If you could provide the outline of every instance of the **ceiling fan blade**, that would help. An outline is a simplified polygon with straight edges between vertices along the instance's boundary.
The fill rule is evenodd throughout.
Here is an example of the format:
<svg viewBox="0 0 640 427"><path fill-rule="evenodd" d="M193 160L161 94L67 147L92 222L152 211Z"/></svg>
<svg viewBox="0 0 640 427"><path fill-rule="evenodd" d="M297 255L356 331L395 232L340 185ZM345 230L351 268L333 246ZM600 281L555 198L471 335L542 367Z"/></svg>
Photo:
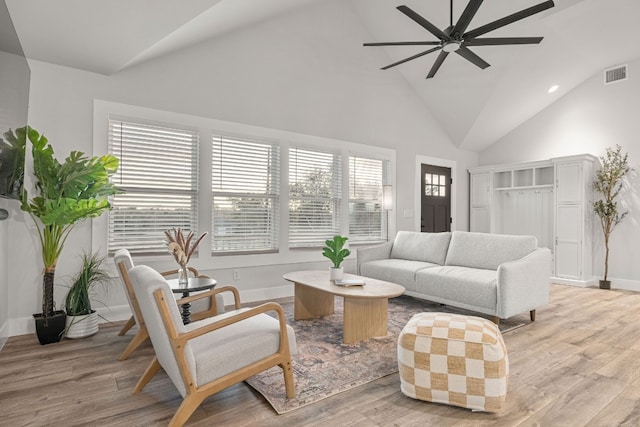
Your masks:
<svg viewBox="0 0 640 427"><path fill-rule="evenodd" d="M443 51L442 51L437 58L429 72L426 78L429 79L429 78L433 78L440 67L448 55L450 53Z"/></svg>
<svg viewBox="0 0 640 427"><path fill-rule="evenodd" d="M442 43L439 41L425 41L423 42L414 41L410 42L384 42L368 43L364 43L363 46L393 46L414 45L439 45Z"/></svg>
<svg viewBox="0 0 640 427"><path fill-rule="evenodd" d="M515 22L555 6L553 0L549 0L521 11L497 20L477 28L468 32L463 35L463 39L474 38L499 28Z"/></svg>
<svg viewBox="0 0 640 427"><path fill-rule="evenodd" d="M386 70L401 64L420 57L441 49L440 45L439 47L433 48L428 50L409 57L402 60L381 68L381 70Z"/></svg>
<svg viewBox="0 0 640 427"><path fill-rule="evenodd" d="M543 37L505 37L503 38L491 38L469 39L464 41L464 46L480 46L503 45L531 44L539 44L543 39Z"/></svg>
<svg viewBox="0 0 640 427"><path fill-rule="evenodd" d="M465 32L471 21L477 12L483 1L484 0L471 0L465 9L455 25L453 29L450 33L455 39L455 34L461 35Z"/></svg>
<svg viewBox="0 0 640 427"><path fill-rule="evenodd" d="M397 9L413 20L438 38L442 40L450 40L450 37L444 32L417 13L405 5L397 6Z"/></svg>
<svg viewBox="0 0 640 427"><path fill-rule="evenodd" d="M462 46L455 52L458 54L483 70L491 65L489 64L466 47Z"/></svg>

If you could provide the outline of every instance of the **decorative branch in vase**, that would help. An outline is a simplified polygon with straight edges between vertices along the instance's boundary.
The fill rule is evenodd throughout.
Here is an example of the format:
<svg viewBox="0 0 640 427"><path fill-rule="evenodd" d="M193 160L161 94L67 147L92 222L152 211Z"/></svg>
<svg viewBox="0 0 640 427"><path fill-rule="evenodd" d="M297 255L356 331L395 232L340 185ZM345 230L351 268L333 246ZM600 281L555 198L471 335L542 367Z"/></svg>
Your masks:
<svg viewBox="0 0 640 427"><path fill-rule="evenodd" d="M186 237L180 227L164 231L167 238L167 247L170 253L172 253L179 266L178 273L178 281L180 285L186 285L188 282L188 269L187 264L201 241L208 233L206 232L201 235L192 243L195 234L191 230Z"/></svg>

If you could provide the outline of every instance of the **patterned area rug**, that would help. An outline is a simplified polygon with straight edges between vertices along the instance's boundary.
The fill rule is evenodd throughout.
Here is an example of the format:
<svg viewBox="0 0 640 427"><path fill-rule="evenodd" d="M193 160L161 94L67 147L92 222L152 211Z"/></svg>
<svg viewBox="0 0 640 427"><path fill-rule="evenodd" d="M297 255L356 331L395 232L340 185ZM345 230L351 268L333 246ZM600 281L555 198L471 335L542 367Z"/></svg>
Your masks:
<svg viewBox="0 0 640 427"><path fill-rule="evenodd" d="M295 330L298 350L293 359L293 368L296 387L296 398L291 400L286 399L282 370L278 367L274 367L250 378L246 382L263 396L273 407L278 414L282 414L397 372L397 337L404 326L413 315L420 312L437 311L475 315L479 314L405 296L389 299L389 319L388 336L380 338L374 338L355 344L342 344L343 298L335 298L335 314L319 319L295 321L293 317L293 301L281 304L287 313L287 321ZM528 314L501 321L500 330L505 333L528 323Z"/></svg>

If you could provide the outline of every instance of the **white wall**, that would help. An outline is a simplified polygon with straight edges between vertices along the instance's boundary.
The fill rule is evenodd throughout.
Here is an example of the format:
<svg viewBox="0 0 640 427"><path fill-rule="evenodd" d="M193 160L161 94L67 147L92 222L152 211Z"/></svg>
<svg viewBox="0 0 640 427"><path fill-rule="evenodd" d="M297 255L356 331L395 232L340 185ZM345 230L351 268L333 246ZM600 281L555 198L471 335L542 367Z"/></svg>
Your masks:
<svg viewBox="0 0 640 427"><path fill-rule="evenodd" d="M180 113L388 148L396 149L396 204L393 214L415 211L414 200L415 158L419 156L455 161L457 168L457 209L455 213L457 229L468 229L468 168L477 165L477 154L460 150L455 147L398 73L378 71L378 66L387 60L382 52L363 49L360 44L345 44L344 40L371 40L346 2L321 2L303 11L294 11L284 16L121 72L109 77L30 60L32 71L30 124L47 135L58 155L64 155L74 149L93 154L93 100L98 99ZM33 230L21 220L14 229L19 243L9 254L9 298L13 301L10 312L12 334L23 333L30 327L29 316L39 310L41 264L36 254ZM268 290L290 286L280 278L283 272L299 269L327 267L318 252L318 262L295 265L256 266L242 269L239 281L233 282L248 298L259 299L272 295ZM77 269L81 252L91 248L91 225L87 223L80 225L69 239L57 268L57 283ZM415 230L414 217L401 215L396 217L396 229ZM123 295L117 287L105 300L113 307L126 303ZM231 270L220 269L208 273L223 282L232 282ZM62 290L58 289L56 299L60 302ZM165 266L172 266L172 260L168 257ZM346 268L354 266L352 258Z"/></svg>
<svg viewBox="0 0 640 427"><path fill-rule="evenodd" d="M640 271L637 255L640 251L640 177L640 121L637 116L640 109L640 61L636 60L629 63L629 79L604 86L602 73L597 74L480 154L480 163L484 165L539 160L560 156L583 153L588 153L601 157L607 147L620 144L629 155L630 165L636 169L630 176L620 199L623 209L628 209L630 213L612 234L609 271L614 287L639 289ZM596 236L594 259L594 274L601 276L603 272L603 244L599 226L595 224Z"/></svg>
<svg viewBox="0 0 640 427"><path fill-rule="evenodd" d="M0 138L3 138L2 134L10 129L14 130L25 125L27 121L29 85L29 70L26 59L17 52L21 46L13 47L16 53L11 53L0 50ZM0 199L0 209L8 210L9 218L0 222L0 350L9 335L9 308L10 304L9 295L9 274L8 267L10 263L9 255L15 245L12 236L11 224L15 221L15 213L19 211L19 203L14 200ZM6 22L8 13L3 2L0 6L0 21L7 25L2 29L13 33L13 28L10 21ZM10 33L2 33L6 36ZM2 39L3 43L8 41Z"/></svg>
<svg viewBox="0 0 640 427"><path fill-rule="evenodd" d="M0 220L0 349L1 349L8 336L9 332L8 319L9 321L8 305L9 290L8 273L8 257L9 249L8 228L9 220ZM0 209L8 209L9 201L5 199L0 198Z"/></svg>

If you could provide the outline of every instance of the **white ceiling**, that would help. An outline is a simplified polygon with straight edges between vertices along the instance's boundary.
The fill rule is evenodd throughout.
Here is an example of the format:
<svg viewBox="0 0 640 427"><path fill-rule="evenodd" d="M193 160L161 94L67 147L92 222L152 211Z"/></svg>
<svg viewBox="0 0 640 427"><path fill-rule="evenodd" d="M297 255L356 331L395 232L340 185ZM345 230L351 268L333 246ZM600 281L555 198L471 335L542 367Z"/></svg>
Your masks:
<svg viewBox="0 0 640 427"><path fill-rule="evenodd" d="M489 46L472 49L492 66L483 71L456 55L450 55L433 79L424 79L438 53L433 53L382 72L400 73L440 123L456 145L463 149L481 151L588 78L606 68L640 57L640 26L637 22L640 12L640 3L636 0L555 0L556 7L490 33L486 37L513 36L545 36L541 44L522 46ZM346 40L340 42L357 43L383 41L436 40L428 32L395 9L398 5L405 4L442 29L449 25L449 0L193 0L177 2L173 0L5 0L25 54L29 58L109 75L131 66L269 19L295 9L302 11L313 3L336 1L355 11L361 22L371 36L369 40ZM468 29L474 28L539 3L544 0L488 0L483 3ZM427 49L403 47L367 47L362 49L382 49L389 58L381 67ZM454 0L454 23L467 4L467 0ZM561 88L553 94L548 94L547 89L555 83Z"/></svg>

